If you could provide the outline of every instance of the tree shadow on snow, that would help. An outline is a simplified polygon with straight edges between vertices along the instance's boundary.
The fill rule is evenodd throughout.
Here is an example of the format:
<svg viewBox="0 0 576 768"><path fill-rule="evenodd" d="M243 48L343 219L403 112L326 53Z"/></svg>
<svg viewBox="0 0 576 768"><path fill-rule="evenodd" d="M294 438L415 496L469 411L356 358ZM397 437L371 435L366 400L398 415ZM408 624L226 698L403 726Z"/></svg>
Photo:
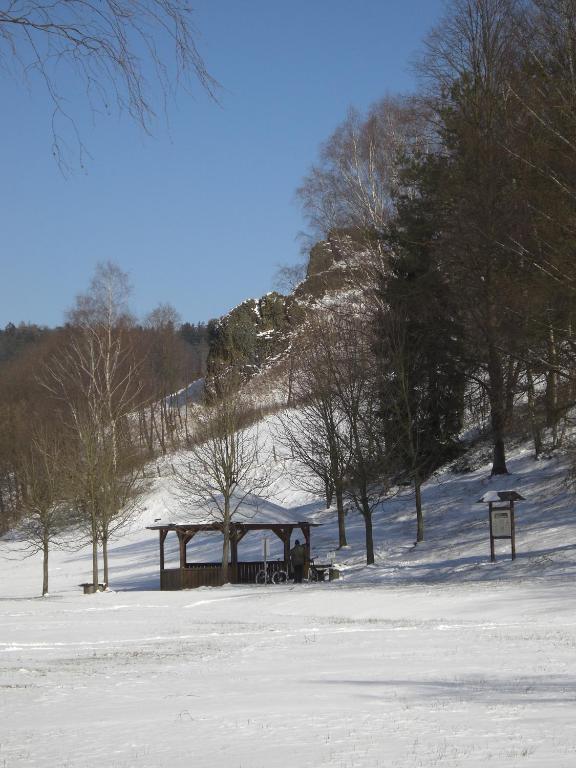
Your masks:
<svg viewBox="0 0 576 768"><path fill-rule="evenodd" d="M544 676L492 677L466 676L456 680L411 680L401 679L379 680L344 679L340 680L313 680L314 684L324 684L329 686L358 687L357 696L382 699L390 689L395 689L396 695L404 689L419 698L447 699L470 702L484 702L493 705L515 705L570 704L576 702L576 680L575 676L548 675Z"/></svg>

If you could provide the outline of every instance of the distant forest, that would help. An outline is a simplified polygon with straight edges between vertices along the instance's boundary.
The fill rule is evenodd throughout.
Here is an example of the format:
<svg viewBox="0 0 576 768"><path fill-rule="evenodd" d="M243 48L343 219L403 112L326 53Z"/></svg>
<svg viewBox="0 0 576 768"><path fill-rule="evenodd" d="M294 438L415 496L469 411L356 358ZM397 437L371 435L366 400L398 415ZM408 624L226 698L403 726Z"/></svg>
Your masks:
<svg viewBox="0 0 576 768"><path fill-rule="evenodd" d="M56 335L61 332L61 328L52 329L45 326L20 322L17 326L9 322L4 329L0 329L0 364L16 358L25 351L30 351L37 345L44 343L51 335ZM175 337L184 341L189 347L180 347L186 360L187 379L192 380L205 375L208 352L209 325L203 322L195 323L184 322L176 326L173 330ZM144 334L151 329L139 325L139 330Z"/></svg>

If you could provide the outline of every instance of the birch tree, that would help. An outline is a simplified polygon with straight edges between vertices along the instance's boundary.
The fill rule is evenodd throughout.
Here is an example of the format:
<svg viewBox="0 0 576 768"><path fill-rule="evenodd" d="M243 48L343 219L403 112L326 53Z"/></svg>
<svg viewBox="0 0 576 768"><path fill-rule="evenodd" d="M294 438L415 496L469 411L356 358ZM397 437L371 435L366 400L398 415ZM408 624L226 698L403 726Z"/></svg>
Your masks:
<svg viewBox="0 0 576 768"><path fill-rule="evenodd" d="M354 230L381 236L395 212L394 193L399 182L399 159L415 154L426 154L436 145L437 139L426 118L427 112L422 102L414 97L388 97L373 105L365 116L352 109L321 148L319 160L311 168L297 192L306 216L314 234L323 238L340 230Z"/></svg>
<svg viewBox="0 0 576 768"><path fill-rule="evenodd" d="M109 263L99 265L88 293L79 297L69 317L74 324L68 344L47 363L42 379L43 384L62 404L67 417L66 424L77 450L73 473L73 483L77 509L92 546L93 586L98 587L98 543L102 544L104 564L104 584L108 584L108 545L110 535L124 525L127 519L125 504L145 488L131 429L131 416L136 409L141 389L136 362L127 332L129 321L126 302L129 291L127 277L116 265Z"/></svg>

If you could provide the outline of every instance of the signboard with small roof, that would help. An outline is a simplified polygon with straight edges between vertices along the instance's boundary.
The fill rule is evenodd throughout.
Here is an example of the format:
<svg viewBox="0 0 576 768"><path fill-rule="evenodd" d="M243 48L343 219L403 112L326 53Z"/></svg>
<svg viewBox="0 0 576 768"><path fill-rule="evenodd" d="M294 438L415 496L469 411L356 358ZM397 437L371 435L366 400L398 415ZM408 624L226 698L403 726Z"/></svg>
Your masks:
<svg viewBox="0 0 576 768"><path fill-rule="evenodd" d="M507 490L505 491L490 491L484 494L478 503L488 503L489 513L490 543L491 562L495 562L495 540L500 539L511 540L511 557L513 561L516 557L515 536L515 523L514 502L524 500L524 497L515 490Z"/></svg>

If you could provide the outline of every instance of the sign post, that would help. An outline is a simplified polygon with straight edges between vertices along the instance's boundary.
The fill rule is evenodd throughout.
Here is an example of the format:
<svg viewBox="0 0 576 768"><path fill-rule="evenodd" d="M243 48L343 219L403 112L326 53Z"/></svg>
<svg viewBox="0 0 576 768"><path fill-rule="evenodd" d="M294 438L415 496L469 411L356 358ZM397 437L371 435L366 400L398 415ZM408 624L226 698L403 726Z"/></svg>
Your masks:
<svg viewBox="0 0 576 768"><path fill-rule="evenodd" d="M495 562L496 558L495 553L495 540L499 539L510 540L511 544L511 559L514 560L516 556L515 531L515 514L514 505L515 501L525 500L517 491L489 491L481 498L478 503L487 503L489 516L490 550L491 562Z"/></svg>
<svg viewBox="0 0 576 768"><path fill-rule="evenodd" d="M263 568L265 576L265 584L269 584L268 573L267 563L268 553L268 537L264 535L262 539L263 551Z"/></svg>

